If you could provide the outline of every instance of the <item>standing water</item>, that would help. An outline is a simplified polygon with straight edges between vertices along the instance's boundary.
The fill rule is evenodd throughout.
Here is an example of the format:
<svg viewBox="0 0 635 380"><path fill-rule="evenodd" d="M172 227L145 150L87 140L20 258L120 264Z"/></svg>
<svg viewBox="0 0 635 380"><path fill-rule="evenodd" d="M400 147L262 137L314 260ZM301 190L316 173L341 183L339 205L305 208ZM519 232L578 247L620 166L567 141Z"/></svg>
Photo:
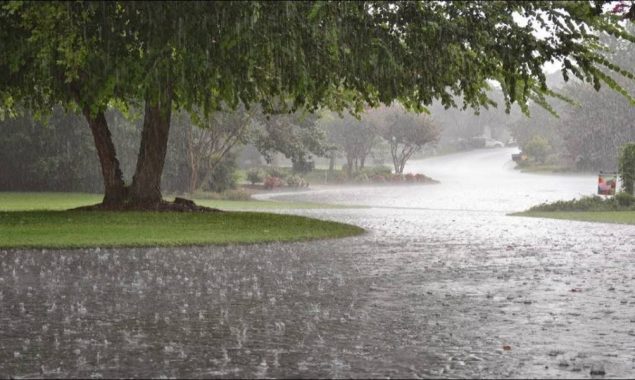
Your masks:
<svg viewBox="0 0 635 380"><path fill-rule="evenodd" d="M119 249L0 251L0 377L490 377L635 377L635 227L505 216L537 203L591 194L596 189L594 176L520 174L512 169L510 149L476 151L412 162L405 171L422 172L442 182L437 185L388 186L323 189L290 195L285 198L371 206L352 209L296 210L292 212L361 225L369 233L353 238L302 243L223 247Z"/></svg>

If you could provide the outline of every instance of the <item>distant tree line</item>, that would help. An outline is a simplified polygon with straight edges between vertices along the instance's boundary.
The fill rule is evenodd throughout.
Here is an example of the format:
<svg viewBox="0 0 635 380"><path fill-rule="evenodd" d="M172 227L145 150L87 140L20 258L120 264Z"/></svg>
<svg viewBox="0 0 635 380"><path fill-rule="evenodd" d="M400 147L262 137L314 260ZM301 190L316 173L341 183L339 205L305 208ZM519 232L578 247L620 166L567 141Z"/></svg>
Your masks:
<svg viewBox="0 0 635 380"><path fill-rule="evenodd" d="M280 153L299 165L308 161L312 155L325 154L324 146L325 136L315 123L316 117L298 112L292 114L266 115L257 107L240 107L234 111L218 111L207 117L196 113L176 112L172 117L172 124L161 183L162 188L171 193L191 193L198 190L221 191L234 187L238 153L247 144L256 149L268 161L276 153ZM103 192L103 181L99 171L99 161L90 130L84 118L71 112L66 112L60 107L55 107L50 116L39 121L31 112L0 120L0 191L64 191ZM142 121L133 109L126 114L111 108L105 113L119 157L124 178L130 181L139 150L139 141L142 131Z"/></svg>
<svg viewBox="0 0 635 380"><path fill-rule="evenodd" d="M512 125L512 132L520 147L537 162L556 164L579 170L598 170L615 171L618 167L618 158L621 148L627 143L635 141L635 106L629 99L617 93L604 88L597 90L576 81L570 81L560 89L561 93L576 103L571 104L561 100L552 102L557 115L552 115L545 109L534 104L529 106L531 117L522 119ZM604 34L599 39L609 48L607 53L614 62L631 72L635 71L635 52L627 41ZM630 93L635 92L635 87L631 81L623 80L621 84ZM635 27L629 26L629 31L634 31Z"/></svg>

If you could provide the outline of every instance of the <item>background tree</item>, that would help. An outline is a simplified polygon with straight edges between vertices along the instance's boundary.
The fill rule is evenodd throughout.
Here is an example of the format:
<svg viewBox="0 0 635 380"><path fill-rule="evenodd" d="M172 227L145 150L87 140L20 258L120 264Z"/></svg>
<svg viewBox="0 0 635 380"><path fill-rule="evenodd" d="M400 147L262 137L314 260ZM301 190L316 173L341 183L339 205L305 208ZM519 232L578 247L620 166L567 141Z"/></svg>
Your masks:
<svg viewBox="0 0 635 380"><path fill-rule="evenodd" d="M302 109L292 113L270 115L262 113L256 113L256 123L258 127L255 131L254 143L259 152L264 156L267 162L271 162L273 153L279 152L292 161L292 165L296 171L304 171L306 167L312 164L312 155L324 157L327 153L327 147L325 143L325 135L317 123L318 115L309 113Z"/></svg>
<svg viewBox="0 0 635 380"><path fill-rule="evenodd" d="M336 113L328 113L322 119L322 127L326 129L328 136L329 142L342 152L347 161L346 168L349 178L354 171L362 170L364 168L366 161L377 141L377 132L370 122L366 118L364 113L357 118L349 113L344 113L341 117Z"/></svg>
<svg viewBox="0 0 635 380"><path fill-rule="evenodd" d="M548 141L543 136L536 135L526 144L524 150L531 158L540 163L544 164L551 148Z"/></svg>
<svg viewBox="0 0 635 380"><path fill-rule="evenodd" d="M185 130L186 154L190 176L189 181L188 192L193 193L199 188L200 182L208 183L215 169L230 153L236 146L247 142L253 129L252 122L252 117L243 106L233 111L219 111L207 117L195 114L192 119L185 112L178 115L178 123Z"/></svg>
<svg viewBox="0 0 635 380"><path fill-rule="evenodd" d="M516 101L525 109L529 99L548 107L545 96L556 95L546 87L542 64L556 59L564 62L563 76L573 75L598 87L602 81L632 99L601 67L633 79L633 74L616 66L598 52L597 31L604 31L632 42L635 38L624 31L616 14L603 12L604 1L586 2L251 2L247 3L225 2L86 2L58 3L6 2L0 8L0 98L10 113L17 104L41 113L58 104L81 112L89 123L101 166L105 189L104 208L163 208L160 183L166 155L172 109L200 109L207 115L224 103L234 108L242 104L261 103L266 112L274 111L275 98L292 99L291 109L303 108L311 112L325 105L339 110L349 107L359 109L364 104L389 104L398 97L408 108L420 109L437 98L445 106L455 106L454 96L462 97L464 106L478 107L492 103L487 94L489 78L499 81L507 108ZM143 105L144 119L135 172L127 188L104 113L112 102L125 106ZM533 33L534 24L551 32L547 38L537 38ZM525 26L514 21L514 13L528 20ZM343 96L344 90L354 91L356 97Z"/></svg>
<svg viewBox="0 0 635 380"><path fill-rule="evenodd" d="M575 79L566 84L562 84L561 92L576 102L572 104L557 100L552 103L559 117L555 117L536 105L530 105L531 118L523 118L512 125L512 131L522 149L526 150L529 144L535 136L541 136L547 139L555 154L549 157L550 162L581 170L593 170L616 171L617 161L622 144L635 140L635 126L632 121L635 117L635 108L628 99L609 89L602 88L598 92ZM627 41L603 34L598 37L608 48L602 52L627 70L635 71L635 54ZM624 88L631 92L635 91L635 87L630 80L619 80ZM635 30L632 26L627 28L631 31Z"/></svg>
<svg viewBox="0 0 635 380"><path fill-rule="evenodd" d="M400 104L395 104L390 107L383 108L371 111L368 117L372 118L380 135L389 143L395 173L402 174L406 163L412 156L415 153L419 151L427 144L438 142L440 132L436 124L435 125L429 117L423 115L405 111Z"/></svg>

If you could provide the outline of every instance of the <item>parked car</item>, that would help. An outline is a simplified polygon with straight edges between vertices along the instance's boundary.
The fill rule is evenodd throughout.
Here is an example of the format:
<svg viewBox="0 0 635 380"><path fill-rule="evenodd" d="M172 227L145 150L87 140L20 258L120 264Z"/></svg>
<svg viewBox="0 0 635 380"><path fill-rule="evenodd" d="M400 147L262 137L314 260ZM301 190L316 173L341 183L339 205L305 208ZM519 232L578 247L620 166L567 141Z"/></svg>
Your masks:
<svg viewBox="0 0 635 380"><path fill-rule="evenodd" d="M503 142L489 138L485 138L485 147L488 148L501 148L505 146Z"/></svg>

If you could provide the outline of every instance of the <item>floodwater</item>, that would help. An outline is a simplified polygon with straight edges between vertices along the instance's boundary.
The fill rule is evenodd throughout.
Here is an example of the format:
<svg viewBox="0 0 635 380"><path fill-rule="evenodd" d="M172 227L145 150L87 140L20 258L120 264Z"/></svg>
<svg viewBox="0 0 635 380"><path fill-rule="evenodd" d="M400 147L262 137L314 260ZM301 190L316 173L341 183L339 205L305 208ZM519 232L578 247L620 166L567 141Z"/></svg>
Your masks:
<svg viewBox="0 0 635 380"><path fill-rule="evenodd" d="M369 232L354 238L302 243L225 247L122 249L0 251L0 377L443 377L528 377L593 378L635 377L635 226L601 224L505 216L537 203L594 193L595 176L534 175L515 172L510 161L511 148L477 151L413 162L405 170L422 172L442 181L437 185L378 186L326 189L275 196L284 198L371 206L355 209L293 210L300 214L358 224Z"/></svg>

